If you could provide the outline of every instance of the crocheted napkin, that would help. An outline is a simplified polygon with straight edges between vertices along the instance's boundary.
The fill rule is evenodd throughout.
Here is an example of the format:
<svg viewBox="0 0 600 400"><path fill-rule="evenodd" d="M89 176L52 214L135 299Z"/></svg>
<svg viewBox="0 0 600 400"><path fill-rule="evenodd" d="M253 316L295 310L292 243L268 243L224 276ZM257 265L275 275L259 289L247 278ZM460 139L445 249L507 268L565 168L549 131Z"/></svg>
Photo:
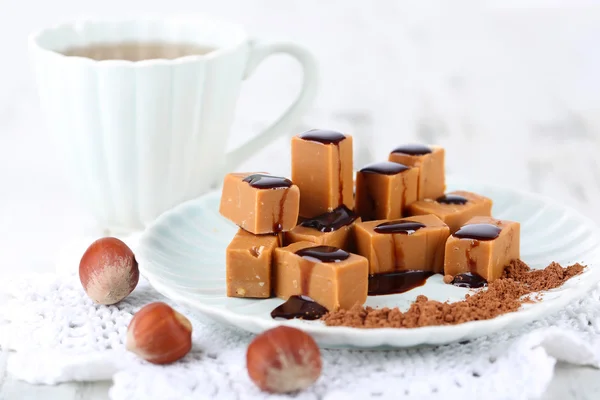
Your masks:
<svg viewBox="0 0 600 400"><path fill-rule="evenodd" d="M177 306L159 294L143 279L133 293L119 304L112 306L97 306L85 295L73 266L68 266L66 274L22 277L1 282L0 289L8 298L0 304L0 347L13 351L8 360L7 371L18 379L33 383L53 384L70 381L114 380L109 396L113 399L199 399L210 398L263 399L270 396L259 391L249 379L245 369L245 351L253 335L217 324L183 307ZM298 394L295 399L366 399L370 398L439 399L455 398L470 399L520 399L535 398L543 394L552 377L556 361L600 367L600 290L596 289L561 312L515 331L506 331L467 342L435 347L425 347L387 351L323 350L323 375L314 386ZM123 349L127 326L134 313L144 305L154 301L166 301L189 317L193 325L193 349L183 360L167 366L156 366L143 361Z"/></svg>

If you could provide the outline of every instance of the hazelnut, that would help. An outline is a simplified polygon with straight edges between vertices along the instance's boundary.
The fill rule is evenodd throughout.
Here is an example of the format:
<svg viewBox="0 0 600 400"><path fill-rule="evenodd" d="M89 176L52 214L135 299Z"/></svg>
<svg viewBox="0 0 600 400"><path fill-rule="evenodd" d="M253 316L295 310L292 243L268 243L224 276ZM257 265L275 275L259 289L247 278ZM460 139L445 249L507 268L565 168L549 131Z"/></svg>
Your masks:
<svg viewBox="0 0 600 400"><path fill-rule="evenodd" d="M108 305L117 303L129 295L136 288L139 278L138 264L132 251L126 244L117 238L105 237L93 242L82 256L79 267L80 280L88 296L97 303Z"/></svg>
<svg viewBox="0 0 600 400"><path fill-rule="evenodd" d="M250 344L247 351L247 368L250 378L261 390L274 393L287 393L305 389L314 383L320 376L322 364L319 348L312 337L299 329L285 326L281 326L269 330L257 336Z"/></svg>
<svg viewBox="0 0 600 400"><path fill-rule="evenodd" d="M126 339L126 349L134 353L144 360L156 364L166 364L174 362L184 357L190 350L192 346L191 334L192 326L188 319L163 302L155 302L147 305L140 309L133 317L128 327Z"/></svg>

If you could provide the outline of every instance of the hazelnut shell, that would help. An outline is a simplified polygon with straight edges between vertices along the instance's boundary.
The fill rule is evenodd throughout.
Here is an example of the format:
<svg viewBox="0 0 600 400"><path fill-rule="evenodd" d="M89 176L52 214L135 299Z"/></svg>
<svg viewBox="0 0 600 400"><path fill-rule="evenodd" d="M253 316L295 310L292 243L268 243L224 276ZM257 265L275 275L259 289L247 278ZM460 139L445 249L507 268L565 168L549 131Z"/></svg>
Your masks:
<svg viewBox="0 0 600 400"><path fill-rule="evenodd" d="M129 295L137 286L139 279L139 273L138 264L132 251L125 243L115 237L106 237L97 240L91 244L81 258L79 269L79 275L81 283L88 296L94 301L99 304L111 305L119 302Z"/></svg>
<svg viewBox="0 0 600 400"><path fill-rule="evenodd" d="M143 359L155 364L168 364L183 358L190 350L192 346L191 334L192 326L189 320L164 302L155 302L147 305L140 309L133 317L128 327L126 339L126 349L134 353Z"/></svg>
<svg viewBox="0 0 600 400"><path fill-rule="evenodd" d="M249 346L247 352L247 368L250 378L261 390L273 393L288 393L305 389L314 383L319 378L322 368L322 361L318 346L312 337L301 330L286 326L280 326L264 332L256 337Z"/></svg>

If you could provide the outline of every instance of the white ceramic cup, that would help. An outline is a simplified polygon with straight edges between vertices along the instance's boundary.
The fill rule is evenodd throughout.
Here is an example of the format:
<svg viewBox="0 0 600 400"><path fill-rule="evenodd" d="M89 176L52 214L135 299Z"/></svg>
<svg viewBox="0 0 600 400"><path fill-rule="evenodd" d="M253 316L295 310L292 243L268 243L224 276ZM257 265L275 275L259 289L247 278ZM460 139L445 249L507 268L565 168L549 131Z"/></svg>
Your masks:
<svg viewBox="0 0 600 400"><path fill-rule="evenodd" d="M296 44L253 41L240 26L206 17L187 18L97 21L93 20L61 24L32 34L29 40L30 55L35 69L42 108L49 128L56 138L77 192L102 228L116 232L142 229L164 211L183 201L196 197L220 183L224 175L284 132L289 131L314 99L317 86L317 66L312 54ZM262 60L275 53L289 53L301 63L304 73L303 86L297 98L281 117L265 130L230 153L225 153L241 83L251 74ZM182 43L215 48L212 52L173 59L153 59L141 61L111 60L97 61L87 58L62 55L60 51L95 44L120 42L157 42Z"/></svg>

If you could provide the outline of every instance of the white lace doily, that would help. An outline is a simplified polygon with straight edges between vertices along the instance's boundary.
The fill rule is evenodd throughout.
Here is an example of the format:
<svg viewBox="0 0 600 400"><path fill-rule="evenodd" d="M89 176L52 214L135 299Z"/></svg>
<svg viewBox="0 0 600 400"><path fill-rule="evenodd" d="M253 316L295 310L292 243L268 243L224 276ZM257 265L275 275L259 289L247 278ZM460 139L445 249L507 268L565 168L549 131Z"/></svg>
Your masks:
<svg viewBox="0 0 600 400"><path fill-rule="evenodd" d="M133 314L142 306L153 301L169 301L155 292L144 279L129 297L114 307L95 305L83 292L77 276L38 275L18 280L2 282L2 288L10 297L0 308L3 324L0 328L0 347L13 350L6 369L17 378L33 383L54 384L58 382L115 379L109 395L114 399L193 399L213 398L260 399L269 397L251 383L245 369L245 351L252 335L216 324L182 307L175 306L189 317L194 327L192 352L181 361L168 366L155 366L140 360L124 350L126 328ZM595 291L558 314L519 330L445 346L386 351L323 350L323 375L313 387L297 395L295 399L401 398L418 399L517 399L536 398L542 394L552 378L554 365L557 360L600 367L600 291Z"/></svg>

